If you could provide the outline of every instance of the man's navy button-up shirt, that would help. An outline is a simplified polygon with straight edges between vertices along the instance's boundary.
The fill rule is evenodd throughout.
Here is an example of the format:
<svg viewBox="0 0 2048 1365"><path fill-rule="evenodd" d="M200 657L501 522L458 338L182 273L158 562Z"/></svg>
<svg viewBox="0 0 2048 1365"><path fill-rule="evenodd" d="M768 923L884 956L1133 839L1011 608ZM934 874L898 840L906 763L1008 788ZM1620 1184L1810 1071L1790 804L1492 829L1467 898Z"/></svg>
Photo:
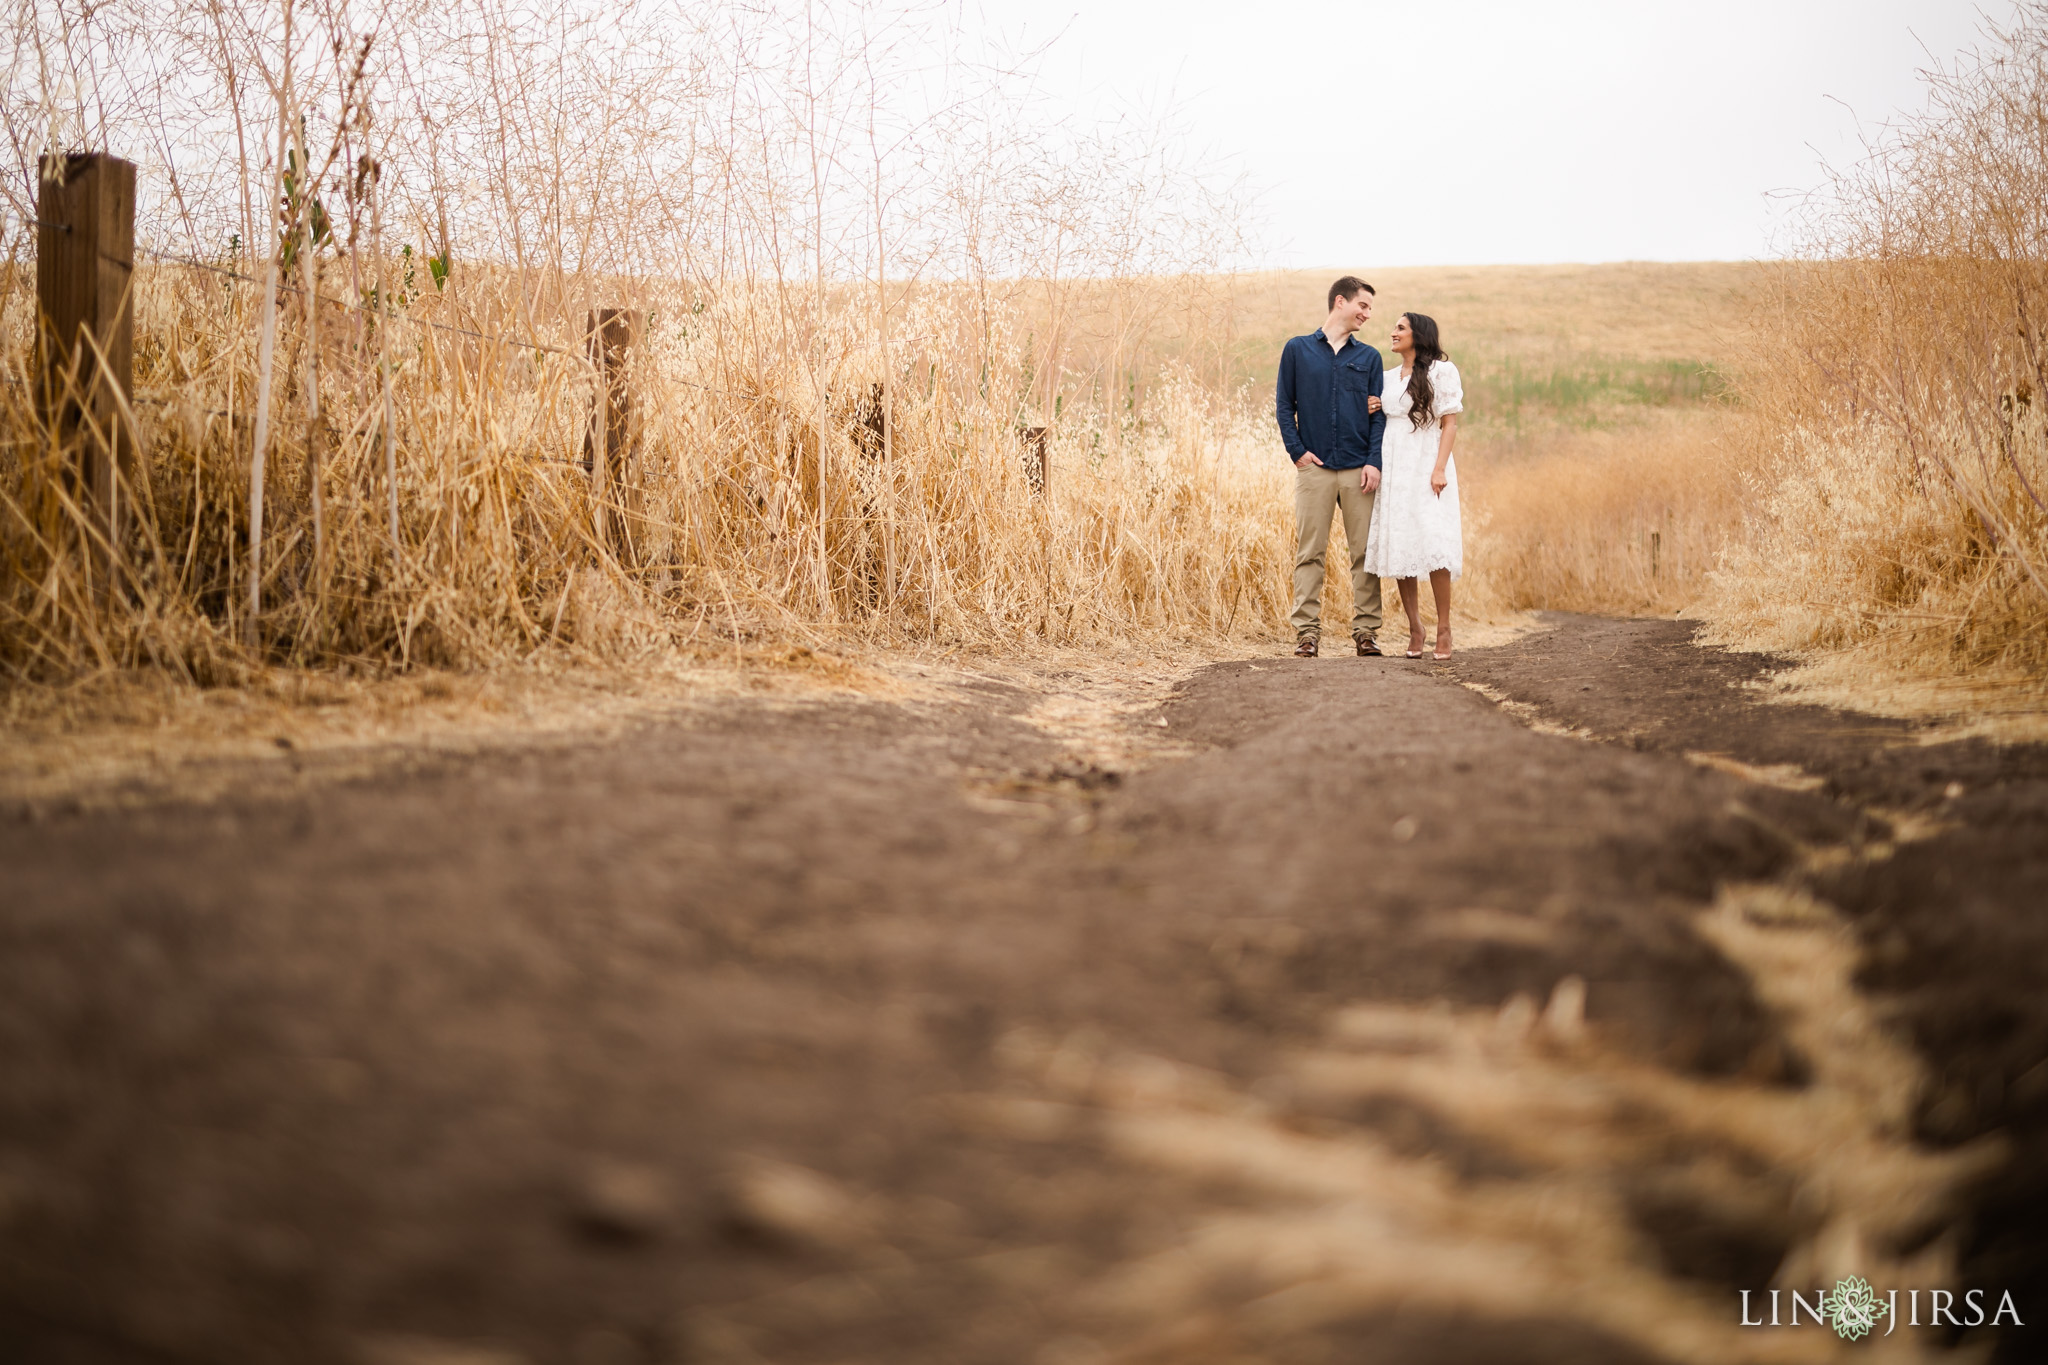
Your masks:
<svg viewBox="0 0 2048 1365"><path fill-rule="evenodd" d="M1382 395L1383 363L1377 350L1348 336L1342 349L1333 351L1321 329L1289 340L1281 358L1276 388L1276 416L1290 462L1298 460L1305 452L1314 452L1327 468L1380 467L1385 415L1367 412L1367 397Z"/></svg>

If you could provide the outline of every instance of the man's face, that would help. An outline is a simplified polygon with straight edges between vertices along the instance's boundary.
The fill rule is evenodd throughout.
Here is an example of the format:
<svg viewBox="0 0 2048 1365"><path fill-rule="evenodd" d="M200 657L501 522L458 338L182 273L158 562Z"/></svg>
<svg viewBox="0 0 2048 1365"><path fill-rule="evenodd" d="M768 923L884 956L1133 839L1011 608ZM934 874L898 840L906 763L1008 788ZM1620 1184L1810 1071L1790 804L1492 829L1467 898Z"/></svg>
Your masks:
<svg viewBox="0 0 2048 1365"><path fill-rule="evenodd" d="M1355 331L1362 327L1372 316L1374 296L1371 292L1361 289L1355 297L1348 299L1340 297L1337 305L1340 315L1344 317L1349 327Z"/></svg>

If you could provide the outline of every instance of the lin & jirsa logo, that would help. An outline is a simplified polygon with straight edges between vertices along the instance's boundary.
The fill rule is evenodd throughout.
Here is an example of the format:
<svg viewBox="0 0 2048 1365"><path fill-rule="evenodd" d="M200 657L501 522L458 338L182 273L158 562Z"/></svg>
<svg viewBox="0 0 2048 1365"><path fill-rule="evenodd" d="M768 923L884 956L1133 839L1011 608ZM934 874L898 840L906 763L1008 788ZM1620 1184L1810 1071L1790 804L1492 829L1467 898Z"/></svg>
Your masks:
<svg viewBox="0 0 2048 1365"><path fill-rule="evenodd" d="M1769 1317L1764 1319L1760 1303L1753 1311L1750 1289L1741 1292L1741 1325L1745 1327L1800 1326L1802 1312L1811 1318L1813 1325L1829 1324L1842 1339L1858 1340L1872 1333L1881 1320L1887 1323L1881 1335L1890 1335L1900 1325L1900 1291L1894 1288L1881 1297L1862 1276L1840 1278L1832 1290L1816 1291L1810 1301L1802 1291L1769 1289ZM1996 1307L1987 1314L1988 1290L1970 1289L1958 1295L1955 1291L1911 1289L1905 1292L1907 1326L1975 1327L1987 1324L2025 1326L2009 1291L2001 1291ZM1790 1321L1781 1320L1781 1295L1790 1295ZM1921 1295L1927 1295L1927 1319L1922 1323Z"/></svg>

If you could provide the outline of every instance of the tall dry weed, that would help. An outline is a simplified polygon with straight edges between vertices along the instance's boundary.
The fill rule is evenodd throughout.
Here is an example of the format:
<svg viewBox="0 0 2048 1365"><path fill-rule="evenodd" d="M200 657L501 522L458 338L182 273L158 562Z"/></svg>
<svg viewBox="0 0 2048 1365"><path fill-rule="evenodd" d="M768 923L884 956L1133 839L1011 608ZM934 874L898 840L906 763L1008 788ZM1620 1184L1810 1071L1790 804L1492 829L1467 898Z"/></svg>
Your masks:
<svg viewBox="0 0 2048 1365"><path fill-rule="evenodd" d="M1840 174L1808 218L1810 260L1782 266L1774 295L1760 313L1759 354L1769 357L1747 381L1745 398L1773 439L1764 447L1755 532L1732 548L1713 613L1720 639L1759 648L1849 652L1896 672L2048 682L2048 435L2048 42L2048 5L2029 3L1972 58L1929 75L1929 111L1892 128L1863 163Z"/></svg>
<svg viewBox="0 0 2048 1365"><path fill-rule="evenodd" d="M1017 54L964 52L942 9L792 6L694 12L644 4L540 14L496 0L224 6L119 0L56 24L16 11L6 116L22 166L7 186L13 259L33 241L35 152L91 146L144 161L134 413L148 453L123 491L136 508L111 587L90 581L94 510L66 492L76 446L43 420L33 353L38 321L23 271L9 267L0 415L0 667L19 679L155 666L205 683L269 659L311 665L483 664L554 648L610 656L764 634L977 640L1266 629L1285 608L1284 470L1248 414L1207 379L1223 338L1206 278L1236 240L1232 193L1185 170L1169 130L1072 128L1039 118ZM598 390L583 331L595 306L640 309L646 324L629 366L633 435L605 478L581 463ZM1025 469L1042 447L1051 465L1048 492Z"/></svg>

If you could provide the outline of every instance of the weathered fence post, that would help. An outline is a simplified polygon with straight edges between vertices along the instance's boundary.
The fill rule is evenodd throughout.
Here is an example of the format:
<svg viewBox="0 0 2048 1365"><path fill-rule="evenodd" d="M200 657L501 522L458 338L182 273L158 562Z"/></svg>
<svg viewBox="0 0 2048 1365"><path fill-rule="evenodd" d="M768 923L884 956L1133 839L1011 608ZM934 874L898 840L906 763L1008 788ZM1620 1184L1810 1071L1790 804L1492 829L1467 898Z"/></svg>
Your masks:
<svg viewBox="0 0 2048 1365"><path fill-rule="evenodd" d="M1048 449L1049 427L1034 426L1021 429L1024 458L1024 468L1027 484L1033 494L1042 498L1049 494L1049 466Z"/></svg>
<svg viewBox="0 0 2048 1365"><path fill-rule="evenodd" d="M98 153L42 157L39 176L37 285L42 317L39 398L62 443L76 444L82 499L106 540L103 550L108 586L122 539L121 473L134 470L136 430L123 413L132 392L133 318L132 288L136 167L128 161Z"/></svg>
<svg viewBox="0 0 2048 1365"><path fill-rule="evenodd" d="M868 385L862 397L856 401L853 434L856 447L863 456L873 459L884 458L887 433L887 425L884 384L874 383Z"/></svg>
<svg viewBox="0 0 2048 1365"><path fill-rule="evenodd" d="M862 526L878 534L881 562L878 568L871 564L862 570L862 576L884 605L894 598L893 518L893 481L895 474L888 464L891 431L885 382L872 382L864 386L852 409L850 434L859 462L853 473Z"/></svg>
<svg viewBox="0 0 2048 1365"><path fill-rule="evenodd" d="M644 314L639 310L601 308L590 310L588 326L589 353L598 378L598 390L586 436L583 464L591 477L594 514L600 542L620 549L622 538L611 529L624 526L615 504L623 466L630 451L632 406L626 371L629 355L643 328Z"/></svg>

